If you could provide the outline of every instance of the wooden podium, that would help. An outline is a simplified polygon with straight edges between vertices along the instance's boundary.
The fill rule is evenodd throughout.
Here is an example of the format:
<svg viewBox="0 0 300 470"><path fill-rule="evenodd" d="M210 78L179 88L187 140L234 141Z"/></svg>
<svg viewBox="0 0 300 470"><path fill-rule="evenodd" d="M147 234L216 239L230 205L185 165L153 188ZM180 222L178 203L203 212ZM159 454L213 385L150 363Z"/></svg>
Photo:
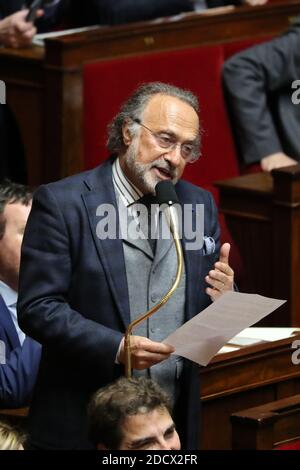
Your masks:
<svg viewBox="0 0 300 470"><path fill-rule="evenodd" d="M232 441L230 415L239 411L300 393L300 365L292 364L292 355L295 350L292 347L293 342L298 340L300 345L300 331L295 334L291 334L295 330L291 329L286 338L277 341L265 342L251 346L238 348L236 351L218 354L208 366L200 369L200 393L202 404L200 449L207 450L230 449Z"/></svg>
<svg viewBox="0 0 300 470"><path fill-rule="evenodd" d="M200 368L200 396L202 404L201 423L201 432L199 449L206 450L231 449L232 439L230 417L233 414L251 407L260 405L300 393L300 365L292 364L292 354L296 351L292 347L293 341L298 341L300 346L300 330L296 332L292 329L285 329L286 338L275 341L263 342L252 346L240 347L233 351L218 354L207 367ZM25 426L28 409L2 410L0 412L0 419L5 419L14 424Z"/></svg>

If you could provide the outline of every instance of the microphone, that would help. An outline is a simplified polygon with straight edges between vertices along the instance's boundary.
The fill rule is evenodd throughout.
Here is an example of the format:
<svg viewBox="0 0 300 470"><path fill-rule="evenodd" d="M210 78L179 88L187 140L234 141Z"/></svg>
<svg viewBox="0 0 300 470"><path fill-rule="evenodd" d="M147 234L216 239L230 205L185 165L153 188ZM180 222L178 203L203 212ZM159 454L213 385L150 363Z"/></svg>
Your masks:
<svg viewBox="0 0 300 470"><path fill-rule="evenodd" d="M168 301L178 287L182 275L183 265L183 258L182 249L176 223L176 213L174 204L179 202L174 186L170 181L166 180L158 183L155 188L157 201L160 205L166 204L165 212L167 216L167 221L174 239L177 257L177 269L175 281L169 290L160 301L160 302L151 309L145 313L139 318L130 323L126 330L125 337L125 373L127 378L130 378L132 374L130 337L134 328L151 316Z"/></svg>
<svg viewBox="0 0 300 470"><path fill-rule="evenodd" d="M178 228L178 222L177 213L174 204L179 204L179 200L175 190L174 186L170 180L165 180L158 182L155 188L156 194L156 198L159 205L165 205L164 211L168 224L173 235L174 239L179 239Z"/></svg>
<svg viewBox="0 0 300 470"><path fill-rule="evenodd" d="M179 203L179 200L172 182L168 180L164 180L157 183L157 184L155 188L156 195L158 203L161 204L165 204L172 205L175 203Z"/></svg>

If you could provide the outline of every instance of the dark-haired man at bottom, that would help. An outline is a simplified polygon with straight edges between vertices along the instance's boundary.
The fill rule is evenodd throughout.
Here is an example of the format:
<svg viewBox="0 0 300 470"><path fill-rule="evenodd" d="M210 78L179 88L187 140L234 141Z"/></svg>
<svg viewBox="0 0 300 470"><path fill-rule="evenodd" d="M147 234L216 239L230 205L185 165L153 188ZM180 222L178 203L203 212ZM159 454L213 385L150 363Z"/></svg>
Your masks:
<svg viewBox="0 0 300 470"><path fill-rule="evenodd" d="M93 397L89 406L89 419L90 439L99 450L180 450L180 440L171 415L171 400L163 389L152 380L141 377L132 379L120 378L115 382L97 391Z"/></svg>

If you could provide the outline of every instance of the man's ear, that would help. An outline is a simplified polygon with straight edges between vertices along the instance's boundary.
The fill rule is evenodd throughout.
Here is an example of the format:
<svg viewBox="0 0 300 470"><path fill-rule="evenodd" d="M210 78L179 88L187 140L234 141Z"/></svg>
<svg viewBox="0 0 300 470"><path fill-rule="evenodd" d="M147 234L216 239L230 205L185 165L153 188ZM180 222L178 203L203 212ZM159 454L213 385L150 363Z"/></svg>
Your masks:
<svg viewBox="0 0 300 470"><path fill-rule="evenodd" d="M100 443L98 443L97 446L97 450L110 450L102 444Z"/></svg>
<svg viewBox="0 0 300 470"><path fill-rule="evenodd" d="M124 144L127 148L131 143L133 138L130 130L129 123L127 122L125 122L122 129L123 139Z"/></svg>

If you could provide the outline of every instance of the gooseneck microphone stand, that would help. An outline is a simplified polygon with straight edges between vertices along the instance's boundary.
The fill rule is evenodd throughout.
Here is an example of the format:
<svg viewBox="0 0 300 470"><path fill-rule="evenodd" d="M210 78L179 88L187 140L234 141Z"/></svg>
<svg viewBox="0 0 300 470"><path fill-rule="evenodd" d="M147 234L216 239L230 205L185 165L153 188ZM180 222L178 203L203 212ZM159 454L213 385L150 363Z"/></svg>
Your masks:
<svg viewBox="0 0 300 470"><path fill-rule="evenodd" d="M174 209L173 204L179 202L173 185L170 181L162 181L156 185L156 195L158 204L167 204L166 208L168 224L174 240L177 257L177 271L175 281L169 290L160 301L160 302L140 317L129 324L126 330L125 337L125 373L127 378L131 378L132 374L131 351L131 345L130 340L133 329L156 312L165 304L166 304L177 288L179 284L182 275L183 261L182 247L181 244L174 215Z"/></svg>

